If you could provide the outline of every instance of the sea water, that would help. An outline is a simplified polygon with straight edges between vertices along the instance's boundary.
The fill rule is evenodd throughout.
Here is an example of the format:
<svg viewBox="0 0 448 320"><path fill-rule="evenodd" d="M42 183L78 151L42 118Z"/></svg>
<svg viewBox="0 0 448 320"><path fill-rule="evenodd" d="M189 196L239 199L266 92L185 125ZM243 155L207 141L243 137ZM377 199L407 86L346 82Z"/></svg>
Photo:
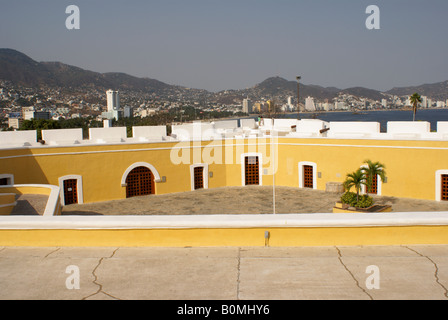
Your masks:
<svg viewBox="0 0 448 320"><path fill-rule="evenodd" d="M326 112L304 113L300 113L300 119L319 119L327 122L336 121L347 121L349 122L358 121L379 122L381 126L381 131L384 132L387 130L387 121L413 121L413 110L389 110L387 111L366 111L350 112L352 111L344 112ZM431 131L437 131L437 122L442 121L448 121L448 108L444 109L421 109L417 111L416 117L416 121L426 121L431 123ZM285 118L297 118L297 114L286 114L278 117Z"/></svg>

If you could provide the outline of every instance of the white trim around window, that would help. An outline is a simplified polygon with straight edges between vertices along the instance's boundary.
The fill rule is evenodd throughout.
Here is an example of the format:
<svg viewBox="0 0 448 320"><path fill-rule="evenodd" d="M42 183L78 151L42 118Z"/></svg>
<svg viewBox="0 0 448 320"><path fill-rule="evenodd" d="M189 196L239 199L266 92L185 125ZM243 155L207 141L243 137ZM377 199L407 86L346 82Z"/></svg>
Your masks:
<svg viewBox="0 0 448 320"><path fill-rule="evenodd" d="M78 175L67 175L62 177L58 178L58 180L60 191L60 199L62 206L65 206L64 187L64 181L67 180L77 180L77 194L78 204L82 204L84 203L83 198L83 187L82 176Z"/></svg>
<svg viewBox="0 0 448 320"><path fill-rule="evenodd" d="M190 177L191 187L191 191L194 191L195 189L195 182L194 169L198 167L203 167L203 189L208 189L208 185L209 171L208 164L192 164L194 165L190 165Z"/></svg>
<svg viewBox="0 0 448 320"><path fill-rule="evenodd" d="M149 169L152 173L154 177L155 182L161 182L160 174L158 172L154 166L148 163L144 162L137 162L128 167L125 171L122 177L121 182L121 186L124 187L126 186L126 180L129 173L134 169L140 167L145 167Z"/></svg>
<svg viewBox="0 0 448 320"><path fill-rule="evenodd" d="M303 174L304 166L312 166L313 168L313 189L317 190L317 164L313 162L305 161L303 161L298 163L298 168L299 184L299 188L304 188L304 179Z"/></svg>
<svg viewBox="0 0 448 320"><path fill-rule="evenodd" d="M448 175L448 169L443 169L445 170L437 170L435 176L435 200L439 202L442 201L442 194L441 196L442 190L442 175Z"/></svg>
<svg viewBox="0 0 448 320"><path fill-rule="evenodd" d="M14 175L12 174L0 174L0 179L7 179L8 183L8 185L14 185Z"/></svg>

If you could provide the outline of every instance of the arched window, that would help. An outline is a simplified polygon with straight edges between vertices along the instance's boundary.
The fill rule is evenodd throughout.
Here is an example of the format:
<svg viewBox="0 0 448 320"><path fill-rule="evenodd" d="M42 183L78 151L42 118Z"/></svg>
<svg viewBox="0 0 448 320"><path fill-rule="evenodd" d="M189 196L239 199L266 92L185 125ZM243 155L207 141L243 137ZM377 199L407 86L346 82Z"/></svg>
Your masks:
<svg viewBox="0 0 448 320"><path fill-rule="evenodd" d="M122 177L121 185L126 188L126 198L145 195L156 194L156 182L160 182L160 176L158 172L155 167L148 163L143 162L139 162L134 164L127 168L125 172Z"/></svg>

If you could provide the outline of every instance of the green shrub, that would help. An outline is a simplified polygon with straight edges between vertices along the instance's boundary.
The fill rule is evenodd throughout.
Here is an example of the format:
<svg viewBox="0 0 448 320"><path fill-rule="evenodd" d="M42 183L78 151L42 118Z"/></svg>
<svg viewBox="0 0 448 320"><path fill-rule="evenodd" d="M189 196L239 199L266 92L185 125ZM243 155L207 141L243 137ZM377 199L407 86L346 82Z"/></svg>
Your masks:
<svg viewBox="0 0 448 320"><path fill-rule="evenodd" d="M363 195L359 197L359 200L356 205L357 208L367 208L373 205L374 202L372 197L371 197L367 195Z"/></svg>
<svg viewBox="0 0 448 320"><path fill-rule="evenodd" d="M371 197L367 195L360 195L359 197L359 201L357 201L357 194L352 192L347 192L342 195L341 200L342 203L347 204L353 207L360 208L366 208L372 206L374 202L372 197Z"/></svg>
<svg viewBox="0 0 448 320"><path fill-rule="evenodd" d="M341 198L341 202L344 204L349 204L350 206L354 206L355 203L356 205L356 197L357 197L355 193L351 192L347 192L343 194Z"/></svg>

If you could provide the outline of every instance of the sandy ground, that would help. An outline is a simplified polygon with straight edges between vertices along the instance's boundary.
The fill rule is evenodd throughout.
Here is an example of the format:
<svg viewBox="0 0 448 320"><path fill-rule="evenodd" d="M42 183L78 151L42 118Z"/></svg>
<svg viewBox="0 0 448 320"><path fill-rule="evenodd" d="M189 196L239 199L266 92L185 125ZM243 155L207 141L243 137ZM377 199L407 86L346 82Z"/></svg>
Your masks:
<svg viewBox="0 0 448 320"><path fill-rule="evenodd" d="M272 214L274 209L273 202L273 187L248 186L246 187L228 187L173 194L144 196L121 200L79 205L70 205L63 208L62 215L190 215L213 214ZM331 213L335 202L339 200L341 194L330 193L322 191L284 187L275 187L275 209L277 214L300 213ZM443 211L448 211L448 202L442 202L385 197L375 197L375 204L392 205L393 212Z"/></svg>
<svg viewBox="0 0 448 320"><path fill-rule="evenodd" d="M27 195L20 195L16 196L16 200L17 204L12 211L11 215L43 215L45 210L46 205L49 197L44 195L31 195L25 194Z"/></svg>

